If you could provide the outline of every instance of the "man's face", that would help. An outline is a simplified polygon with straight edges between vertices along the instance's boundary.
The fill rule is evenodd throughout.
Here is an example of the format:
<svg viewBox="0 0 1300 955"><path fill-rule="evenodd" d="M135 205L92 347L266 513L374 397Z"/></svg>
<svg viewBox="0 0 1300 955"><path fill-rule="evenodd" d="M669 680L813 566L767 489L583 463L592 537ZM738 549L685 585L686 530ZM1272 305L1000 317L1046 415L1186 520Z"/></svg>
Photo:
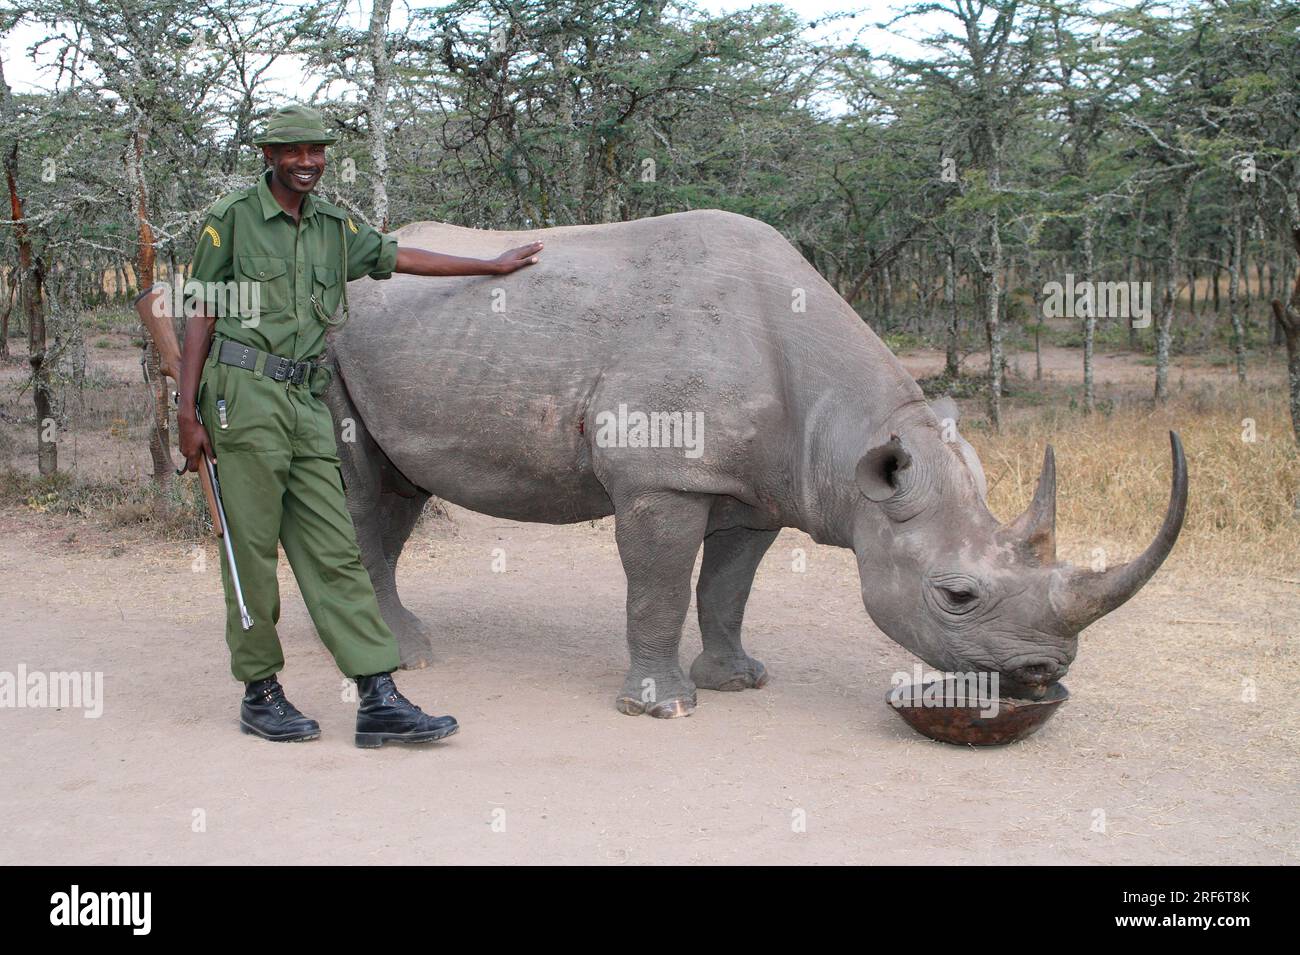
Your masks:
<svg viewBox="0 0 1300 955"><path fill-rule="evenodd" d="M304 194L311 192L325 170L325 144L282 144L263 147L265 157L275 179L285 188L291 191Z"/></svg>

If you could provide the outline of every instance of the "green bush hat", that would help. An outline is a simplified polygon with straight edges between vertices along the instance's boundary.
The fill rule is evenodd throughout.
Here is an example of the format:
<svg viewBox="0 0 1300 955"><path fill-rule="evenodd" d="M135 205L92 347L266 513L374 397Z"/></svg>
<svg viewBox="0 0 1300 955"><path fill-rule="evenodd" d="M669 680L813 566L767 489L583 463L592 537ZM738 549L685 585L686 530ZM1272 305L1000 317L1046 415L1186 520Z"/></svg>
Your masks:
<svg viewBox="0 0 1300 955"><path fill-rule="evenodd" d="M255 146L282 144L334 144L341 136L327 131L322 114L313 108L298 103L277 109L267 120L262 133L251 141Z"/></svg>

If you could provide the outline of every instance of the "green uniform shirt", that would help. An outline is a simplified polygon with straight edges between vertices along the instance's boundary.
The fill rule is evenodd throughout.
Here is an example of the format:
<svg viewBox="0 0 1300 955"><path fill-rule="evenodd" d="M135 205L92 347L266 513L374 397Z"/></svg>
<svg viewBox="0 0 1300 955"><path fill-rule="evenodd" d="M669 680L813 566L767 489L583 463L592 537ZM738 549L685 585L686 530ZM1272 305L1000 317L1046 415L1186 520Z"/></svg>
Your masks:
<svg viewBox="0 0 1300 955"><path fill-rule="evenodd" d="M376 279L389 279L396 265L397 238L382 234L364 223L356 223L343 209L309 194L303 197L300 221L296 223L280 206L270 191L268 169L253 186L227 195L210 208L192 261L191 281L220 284L206 287L208 314L216 314L215 335L297 361L316 358L325 350L324 336L341 301L344 287L344 246L346 242L346 282L368 275Z"/></svg>

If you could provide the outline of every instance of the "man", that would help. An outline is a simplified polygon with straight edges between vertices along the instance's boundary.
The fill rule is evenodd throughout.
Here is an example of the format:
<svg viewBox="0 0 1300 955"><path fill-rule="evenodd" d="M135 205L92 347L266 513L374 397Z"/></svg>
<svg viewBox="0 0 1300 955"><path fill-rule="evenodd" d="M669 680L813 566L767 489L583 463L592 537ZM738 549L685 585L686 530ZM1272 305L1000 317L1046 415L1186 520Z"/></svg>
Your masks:
<svg viewBox="0 0 1300 955"><path fill-rule="evenodd" d="M223 501L251 628L244 629L224 552L221 566L227 604L226 634L234 677L246 684L240 719L242 731L276 742L317 739L321 727L289 703L276 675L285 664L278 638L277 542L282 543L317 631L345 676L356 678L359 697L355 744L370 748L386 741L423 742L444 738L459 729L455 718L428 716L397 691L390 673L400 665L396 639L380 615L372 585L362 564L343 489L331 414L320 398L329 382L329 371L316 364L341 301L346 321L346 282L364 276L386 280L394 272L432 276L503 275L536 262L540 241L514 249L493 260L469 259L404 246L311 194L325 170L325 146L337 140L316 110L296 104L276 111L254 144L261 146L267 168L255 186L227 195L210 208L194 255L191 282L203 283L203 302L191 302L180 371L179 444L190 471L201 468L204 455L218 464ZM227 300L238 300L238 308L221 307Z"/></svg>

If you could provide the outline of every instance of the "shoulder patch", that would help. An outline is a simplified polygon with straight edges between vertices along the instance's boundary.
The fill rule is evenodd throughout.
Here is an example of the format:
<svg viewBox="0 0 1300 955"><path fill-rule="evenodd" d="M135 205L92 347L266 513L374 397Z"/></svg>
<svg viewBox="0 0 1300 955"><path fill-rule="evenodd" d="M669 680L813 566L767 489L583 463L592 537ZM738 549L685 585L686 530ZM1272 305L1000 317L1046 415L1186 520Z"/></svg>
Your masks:
<svg viewBox="0 0 1300 955"><path fill-rule="evenodd" d="M359 230L351 218L351 217L347 217L347 224L349 228L352 233L357 234Z"/></svg>
<svg viewBox="0 0 1300 955"><path fill-rule="evenodd" d="M219 248L221 245L221 239L219 233L210 223L204 227L203 234L210 237L213 246Z"/></svg>

